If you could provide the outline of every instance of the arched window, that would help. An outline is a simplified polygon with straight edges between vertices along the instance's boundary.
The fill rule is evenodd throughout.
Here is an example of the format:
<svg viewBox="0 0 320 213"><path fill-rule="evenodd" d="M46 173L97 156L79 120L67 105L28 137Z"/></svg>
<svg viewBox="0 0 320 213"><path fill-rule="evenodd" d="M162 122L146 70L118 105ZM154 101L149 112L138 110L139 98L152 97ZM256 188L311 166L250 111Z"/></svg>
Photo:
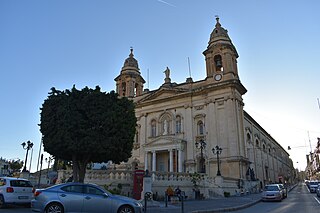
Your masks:
<svg viewBox="0 0 320 213"><path fill-rule="evenodd" d="M126 83L124 82L122 82L122 95L125 96L126 96Z"/></svg>
<svg viewBox="0 0 320 213"><path fill-rule="evenodd" d="M203 135L204 133L204 126L202 121L199 121L197 125L198 129L198 135Z"/></svg>
<svg viewBox="0 0 320 213"><path fill-rule="evenodd" d="M248 132L247 134L247 142L250 143L251 141L251 136Z"/></svg>
<svg viewBox="0 0 320 213"><path fill-rule="evenodd" d="M256 147L259 147L259 142L260 141L256 140Z"/></svg>
<svg viewBox="0 0 320 213"><path fill-rule="evenodd" d="M176 133L181 133L182 132L181 127L181 116L177 115L179 116L176 116Z"/></svg>
<svg viewBox="0 0 320 213"><path fill-rule="evenodd" d="M216 55L215 57L214 55L214 59L216 70L217 71L223 71L222 64L222 59L221 55Z"/></svg>
<svg viewBox="0 0 320 213"><path fill-rule="evenodd" d="M151 137L156 137L156 122L157 121L153 120L151 122Z"/></svg>

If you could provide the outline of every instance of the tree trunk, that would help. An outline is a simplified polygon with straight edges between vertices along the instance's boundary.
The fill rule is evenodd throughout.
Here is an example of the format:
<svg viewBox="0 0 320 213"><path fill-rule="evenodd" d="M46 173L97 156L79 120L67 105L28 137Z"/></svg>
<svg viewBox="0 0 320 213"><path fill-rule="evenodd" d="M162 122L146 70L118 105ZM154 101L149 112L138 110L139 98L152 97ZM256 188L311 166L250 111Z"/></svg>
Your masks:
<svg viewBox="0 0 320 213"><path fill-rule="evenodd" d="M80 183L84 183L84 180L86 171L87 163L85 162L79 162L79 181Z"/></svg>
<svg viewBox="0 0 320 213"><path fill-rule="evenodd" d="M79 182L79 171L78 162L76 158L76 155L73 155L72 159L73 175L73 182Z"/></svg>
<svg viewBox="0 0 320 213"><path fill-rule="evenodd" d="M85 183L84 182L85 175L86 171L87 163L86 161L81 161L77 160L76 156L74 154L73 159L73 182Z"/></svg>

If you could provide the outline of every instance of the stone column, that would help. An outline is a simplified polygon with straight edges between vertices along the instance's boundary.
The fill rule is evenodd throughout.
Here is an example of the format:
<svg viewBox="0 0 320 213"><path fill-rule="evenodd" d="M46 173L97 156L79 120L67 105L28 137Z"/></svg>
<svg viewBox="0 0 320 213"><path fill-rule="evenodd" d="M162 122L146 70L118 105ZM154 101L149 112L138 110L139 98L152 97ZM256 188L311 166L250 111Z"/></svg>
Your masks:
<svg viewBox="0 0 320 213"><path fill-rule="evenodd" d="M145 170L149 169L148 168L148 152L145 152L145 159L144 157L145 163L144 161L145 166Z"/></svg>
<svg viewBox="0 0 320 213"><path fill-rule="evenodd" d="M156 151L153 151L152 154L152 171L155 172L156 170Z"/></svg>
<svg viewBox="0 0 320 213"><path fill-rule="evenodd" d="M169 155L170 159L169 157L170 167L169 172L173 172L173 150L171 149L170 148L169 153L170 157Z"/></svg>
<svg viewBox="0 0 320 213"><path fill-rule="evenodd" d="M182 167L182 163L183 159L182 158L182 150L179 149L178 152L178 172L182 172L183 168Z"/></svg>

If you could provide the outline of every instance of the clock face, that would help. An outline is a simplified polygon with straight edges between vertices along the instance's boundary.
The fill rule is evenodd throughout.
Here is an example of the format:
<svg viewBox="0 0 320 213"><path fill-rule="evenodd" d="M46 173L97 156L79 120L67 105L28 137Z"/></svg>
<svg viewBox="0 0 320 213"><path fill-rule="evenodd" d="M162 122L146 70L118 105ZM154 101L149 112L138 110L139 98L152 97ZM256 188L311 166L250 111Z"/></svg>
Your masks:
<svg viewBox="0 0 320 213"><path fill-rule="evenodd" d="M222 75L220 74L216 74L214 77L216 81L220 81L222 79Z"/></svg>

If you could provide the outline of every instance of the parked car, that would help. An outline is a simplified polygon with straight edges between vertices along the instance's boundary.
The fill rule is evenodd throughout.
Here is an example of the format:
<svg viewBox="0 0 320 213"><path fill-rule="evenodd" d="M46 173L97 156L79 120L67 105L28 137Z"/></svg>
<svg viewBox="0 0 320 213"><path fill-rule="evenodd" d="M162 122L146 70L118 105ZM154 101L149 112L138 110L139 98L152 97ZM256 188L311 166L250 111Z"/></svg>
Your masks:
<svg viewBox="0 0 320 213"><path fill-rule="evenodd" d="M283 198L287 198L288 194L287 188L282 184L278 184L281 190L283 197Z"/></svg>
<svg viewBox="0 0 320 213"><path fill-rule="evenodd" d="M319 198L320 196L320 184L318 184L318 186L316 190L316 193Z"/></svg>
<svg viewBox="0 0 320 213"><path fill-rule="evenodd" d="M279 185L277 184L269 184L271 185L266 185L262 194L262 200L265 201L275 200L276 201L282 201L283 197L283 193Z"/></svg>
<svg viewBox="0 0 320 213"><path fill-rule="evenodd" d="M142 213L144 209L142 203L134 199L122 196L112 194L103 188L97 185L93 184L73 183L71 182L52 186L48 188L44 189L37 189L34 193L34 198L31 203L32 211L48 213L59 212L65 213L70 212L114 213Z"/></svg>
<svg viewBox="0 0 320 213"><path fill-rule="evenodd" d="M20 178L8 177L0 177L0 208L4 208L7 204L17 204L21 205L30 206L32 198L33 198L33 186L29 180Z"/></svg>
<svg viewBox="0 0 320 213"><path fill-rule="evenodd" d="M317 181L310 181L309 185L309 189L310 193L316 193L316 190L318 187L319 182Z"/></svg>

